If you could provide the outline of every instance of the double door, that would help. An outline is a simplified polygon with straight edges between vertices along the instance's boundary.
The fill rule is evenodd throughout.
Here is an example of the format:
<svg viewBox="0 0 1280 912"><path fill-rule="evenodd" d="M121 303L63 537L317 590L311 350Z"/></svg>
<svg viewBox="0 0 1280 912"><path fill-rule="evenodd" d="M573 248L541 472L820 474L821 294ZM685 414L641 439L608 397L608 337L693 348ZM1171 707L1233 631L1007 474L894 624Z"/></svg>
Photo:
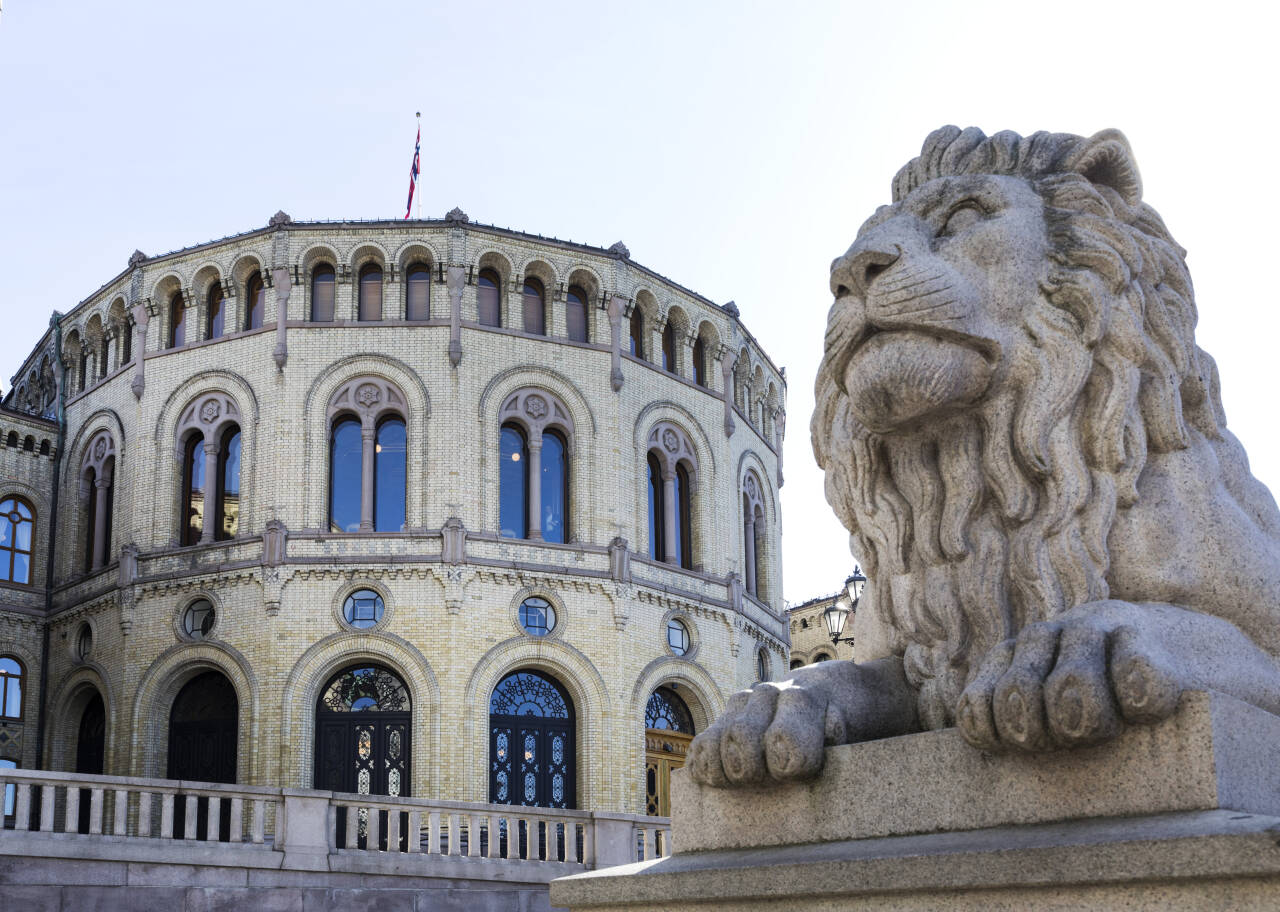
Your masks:
<svg viewBox="0 0 1280 912"><path fill-rule="evenodd" d="M317 719L317 748L315 758L314 784L319 789L366 795L408 796L410 790L409 781L410 759L409 712L357 712L319 713ZM368 824L367 811L362 809L356 831L360 848L366 847ZM341 843L345 840L347 810L339 807L337 829ZM379 824L380 841L385 850L387 812L381 811ZM402 814L402 844L407 838L407 814ZM354 848L343 843L340 847Z"/></svg>

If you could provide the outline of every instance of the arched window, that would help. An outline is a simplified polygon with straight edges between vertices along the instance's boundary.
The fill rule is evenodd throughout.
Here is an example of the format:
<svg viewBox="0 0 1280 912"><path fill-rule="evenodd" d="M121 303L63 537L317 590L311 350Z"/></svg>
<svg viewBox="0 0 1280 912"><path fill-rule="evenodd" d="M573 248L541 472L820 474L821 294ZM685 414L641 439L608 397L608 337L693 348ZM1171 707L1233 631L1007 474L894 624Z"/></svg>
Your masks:
<svg viewBox="0 0 1280 912"><path fill-rule="evenodd" d="M484 326L501 327L501 312L500 301L501 281L497 273L492 269L487 268L480 271L477 281L477 298L478 320L479 324Z"/></svg>
<svg viewBox="0 0 1280 912"><path fill-rule="evenodd" d="M238 531L240 508L241 435L239 428L232 426L223 433L218 455L218 477L215 528L214 538L218 540L228 540L234 538Z"/></svg>
<svg viewBox="0 0 1280 912"><path fill-rule="evenodd" d="M85 508L86 527L85 542L85 571L98 570L105 565L111 542L114 493L115 462L114 441L105 430L94 435L85 451L80 470L80 495Z"/></svg>
<svg viewBox="0 0 1280 912"><path fill-rule="evenodd" d="M105 726L106 722L105 705L101 694L95 691L85 704L80 717L77 734L75 772L80 774L101 775L104 771L105 749ZM91 801L84 800L90 796L87 789L81 791L80 802L81 806L80 833L88 833L86 813L91 807Z"/></svg>
<svg viewBox="0 0 1280 912"><path fill-rule="evenodd" d="M674 373L676 369L676 349L675 328L669 320L663 328L662 337L662 368L666 371Z"/></svg>
<svg viewBox="0 0 1280 912"><path fill-rule="evenodd" d="M23 717L22 691L23 681L23 667L14 657L4 656L0 658L0 714L3 718L21 721Z"/></svg>
<svg viewBox="0 0 1280 912"><path fill-rule="evenodd" d="M693 376L696 384L703 387L707 387L706 350L704 341L702 337L698 336L695 341L693 348Z"/></svg>
<svg viewBox="0 0 1280 912"><path fill-rule="evenodd" d="M766 681L770 680L770 662L766 650L762 648L757 651L757 681Z"/></svg>
<svg viewBox="0 0 1280 912"><path fill-rule="evenodd" d="M374 466L374 531L399 532L404 530L406 519L407 448L406 424L397 414L383 419L377 425Z"/></svg>
<svg viewBox="0 0 1280 912"><path fill-rule="evenodd" d="M646 706L645 725L647 729L668 731L691 735L696 734L691 712L685 702L669 685L657 688L650 697Z"/></svg>
<svg viewBox="0 0 1280 912"><path fill-rule="evenodd" d="M411 700L408 688L395 672L379 665L362 665L348 668L333 676L322 689L316 705L314 788L367 795L406 796L410 794ZM343 810L339 809L338 834L349 833ZM367 825L367 810L361 810L359 834L363 838Z"/></svg>
<svg viewBox="0 0 1280 912"><path fill-rule="evenodd" d="M362 441L361 436L361 422L354 417L346 417L334 423L330 438L330 532L356 532L360 530L361 514Z"/></svg>
<svg viewBox="0 0 1280 912"><path fill-rule="evenodd" d="M260 274L255 270L248 280L246 287L246 299L245 330L252 330L262 327L264 319L266 295L264 282Z"/></svg>
<svg viewBox="0 0 1280 912"><path fill-rule="evenodd" d="M182 545L193 545L199 542L203 533L206 489L205 475L204 436L199 433L193 433L188 438L184 446L183 465L183 492L184 518L181 540Z"/></svg>
<svg viewBox="0 0 1280 912"><path fill-rule="evenodd" d="M831 659L831 656L825 653L818 653L814 658L812 662L817 663L828 661Z"/></svg>
<svg viewBox="0 0 1280 912"><path fill-rule="evenodd" d="M666 541L665 502L661 463L655 453L650 452L647 458L648 472L648 485L649 555L652 560L665 560L666 550Z"/></svg>
<svg viewBox="0 0 1280 912"><path fill-rule="evenodd" d="M99 379L103 378L108 374L109 360L108 356L109 352L109 343L107 339L103 337L98 354L98 375Z"/></svg>
<svg viewBox="0 0 1280 912"><path fill-rule="evenodd" d="M220 282L215 282L209 290L207 298L207 338L213 339L223 336L225 329L225 299L222 287Z"/></svg>
<svg viewBox="0 0 1280 912"><path fill-rule="evenodd" d="M523 315L523 328L526 333L541 335L546 335L546 317L545 294L542 282L534 277L530 277L525 280L522 293Z"/></svg>
<svg viewBox="0 0 1280 912"><path fill-rule="evenodd" d="M375 264L367 264L361 268L359 274L358 297L358 320L363 321L380 321L382 317L383 275L381 267Z"/></svg>
<svg viewBox="0 0 1280 912"><path fill-rule="evenodd" d="M642 360L645 358L644 331L644 325L643 314L638 306L634 306L629 320L629 338L630 354Z"/></svg>
<svg viewBox="0 0 1280 912"><path fill-rule="evenodd" d="M742 491L745 588L753 596L760 597L760 580L762 576L761 556L764 552L766 543L764 510L762 503L762 488L753 471L749 472L744 481Z"/></svg>
<svg viewBox="0 0 1280 912"><path fill-rule="evenodd" d="M333 266L328 264L319 264L312 270L311 293L311 320L315 322L332 322L335 317L335 272Z"/></svg>
<svg viewBox="0 0 1280 912"><path fill-rule="evenodd" d="M566 542L566 523L568 515L569 488L567 446L562 435L555 431L543 432L540 473L541 495L540 501L542 538L546 541L561 543Z"/></svg>
<svg viewBox="0 0 1280 912"><path fill-rule="evenodd" d="M83 392L87 386L88 376L88 350L82 347L79 357L77 376L77 380L78 392Z"/></svg>
<svg viewBox="0 0 1280 912"><path fill-rule="evenodd" d="M791 659L789 666L790 670L794 670L803 666L804 663L798 659Z"/></svg>
<svg viewBox="0 0 1280 912"><path fill-rule="evenodd" d="M504 424L501 429L499 482L500 488L500 527L502 536L510 538L526 538L528 533L528 446L526 436L522 428L515 424Z"/></svg>
<svg viewBox="0 0 1280 912"><path fill-rule="evenodd" d="M683 464L677 464L675 475L675 499L677 514L674 526L676 534L675 551L679 558L680 566L686 569L693 569L690 503L690 491L691 485L688 471Z"/></svg>
<svg viewBox="0 0 1280 912"><path fill-rule="evenodd" d="M133 322L126 322L121 325L120 331L122 335L122 354L121 365L127 364L132 361L132 345L135 328Z"/></svg>
<svg viewBox="0 0 1280 912"><path fill-rule="evenodd" d="M29 584L30 580L34 535L34 520L32 507L25 501L15 496L0 500L0 580L20 584Z"/></svg>
<svg viewBox="0 0 1280 912"><path fill-rule="evenodd" d="M179 347L185 344L186 328L186 310L181 291L172 296L169 309L170 323L169 348ZM84 362L87 355L82 355L81 377L85 376Z"/></svg>
<svg viewBox="0 0 1280 912"><path fill-rule="evenodd" d="M566 298L566 329L568 338L573 341L584 342L588 341L587 295L579 286L571 286L568 290Z"/></svg>
<svg viewBox="0 0 1280 912"><path fill-rule="evenodd" d="M538 671L522 670L507 675L495 688L490 699L490 803L563 808L574 808L576 803L575 790L574 708L570 697L555 679Z"/></svg>
<svg viewBox="0 0 1280 912"><path fill-rule="evenodd" d="M420 263L414 263L406 272L406 319L413 321L424 321L430 319L430 303L431 271L427 265Z"/></svg>

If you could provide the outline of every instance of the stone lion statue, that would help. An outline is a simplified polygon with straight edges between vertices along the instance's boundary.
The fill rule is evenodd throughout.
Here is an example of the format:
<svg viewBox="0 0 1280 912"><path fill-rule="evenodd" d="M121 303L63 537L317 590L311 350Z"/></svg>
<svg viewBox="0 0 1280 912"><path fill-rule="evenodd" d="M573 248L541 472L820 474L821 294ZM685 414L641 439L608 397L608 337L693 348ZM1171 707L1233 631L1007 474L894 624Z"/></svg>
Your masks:
<svg viewBox="0 0 1280 912"><path fill-rule="evenodd" d="M1020 135L947 127L935 131L893 181L893 202L872 216L830 273L833 294L811 430L817 460L826 472L826 491L871 579L855 618L858 662L825 662L732 696L725 714L692 743L689 765L695 781L720 786L809 777L820 771L824 746L957 725L967 742L983 750L1047 751L1105 741L1129 724L1151 723L1172 714L1184 689L1213 689L1280 715L1280 514L1268 490L1250 474L1245 452L1226 426L1214 361L1194 341L1196 310L1185 255L1143 193L1128 141L1118 132Z"/></svg>

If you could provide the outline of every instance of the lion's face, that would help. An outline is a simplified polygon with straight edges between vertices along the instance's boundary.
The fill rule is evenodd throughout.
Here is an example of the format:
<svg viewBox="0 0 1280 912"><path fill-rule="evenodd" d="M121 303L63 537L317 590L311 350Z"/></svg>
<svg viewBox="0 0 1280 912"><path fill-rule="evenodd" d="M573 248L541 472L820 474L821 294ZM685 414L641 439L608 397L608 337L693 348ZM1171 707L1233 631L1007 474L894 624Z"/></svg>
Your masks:
<svg viewBox="0 0 1280 912"><path fill-rule="evenodd" d="M831 287L837 298L830 314L825 357L826 368L848 396L852 414L871 431L884 434L971 407L1000 379L1002 361L1025 340L1023 312L1037 297L1046 271L1048 244L1042 200L1026 181L1017 177L982 175L934 179L868 220L850 250L832 264Z"/></svg>

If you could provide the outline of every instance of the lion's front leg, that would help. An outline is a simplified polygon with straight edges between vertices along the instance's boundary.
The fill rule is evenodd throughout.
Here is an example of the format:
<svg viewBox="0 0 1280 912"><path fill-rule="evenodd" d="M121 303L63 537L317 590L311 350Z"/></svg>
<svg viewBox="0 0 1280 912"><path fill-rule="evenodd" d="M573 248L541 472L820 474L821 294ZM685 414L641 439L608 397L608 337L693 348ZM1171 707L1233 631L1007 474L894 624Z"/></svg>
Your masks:
<svg viewBox="0 0 1280 912"><path fill-rule="evenodd" d="M788 780L815 777L822 767L825 746L874 739L918 730L915 690L907 682L900 657L889 657L872 662L830 661L798 669L790 680L764 683L732 695L723 714L691 744L688 765L695 782L721 787L745 785L769 779Z"/></svg>
<svg viewBox="0 0 1280 912"><path fill-rule="evenodd" d="M1018 636L994 646L963 693L957 707L957 724L967 741L982 750L1016 749L1038 751L1096 743L1115 737L1125 723L1150 723L1171 716L1183 691L1191 689L1216 690L1280 715L1280 667L1233 624L1219 618L1165 604L1140 604L1109 600L1083 605L1050 621L1028 625Z"/></svg>

